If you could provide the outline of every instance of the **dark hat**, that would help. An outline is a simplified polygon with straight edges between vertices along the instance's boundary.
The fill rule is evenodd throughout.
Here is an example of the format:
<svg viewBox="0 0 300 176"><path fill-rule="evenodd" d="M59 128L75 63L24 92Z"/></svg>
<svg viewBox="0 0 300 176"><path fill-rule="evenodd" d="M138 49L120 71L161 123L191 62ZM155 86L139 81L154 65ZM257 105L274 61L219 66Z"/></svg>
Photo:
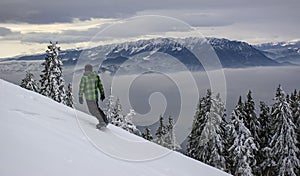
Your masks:
<svg viewBox="0 0 300 176"><path fill-rule="evenodd" d="M88 64L86 65L85 66L85 71L92 71L93 69L92 65Z"/></svg>

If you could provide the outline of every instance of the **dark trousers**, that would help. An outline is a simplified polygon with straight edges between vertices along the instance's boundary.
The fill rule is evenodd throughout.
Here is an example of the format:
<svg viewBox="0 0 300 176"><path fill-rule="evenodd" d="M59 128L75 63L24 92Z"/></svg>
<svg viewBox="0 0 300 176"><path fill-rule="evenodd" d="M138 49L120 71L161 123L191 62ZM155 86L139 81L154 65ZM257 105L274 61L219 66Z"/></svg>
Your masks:
<svg viewBox="0 0 300 176"><path fill-rule="evenodd" d="M88 108L90 113L98 119L99 123L103 123L103 122L107 124L108 122L108 121L105 114L104 113L99 107L98 101L96 100L86 100Z"/></svg>

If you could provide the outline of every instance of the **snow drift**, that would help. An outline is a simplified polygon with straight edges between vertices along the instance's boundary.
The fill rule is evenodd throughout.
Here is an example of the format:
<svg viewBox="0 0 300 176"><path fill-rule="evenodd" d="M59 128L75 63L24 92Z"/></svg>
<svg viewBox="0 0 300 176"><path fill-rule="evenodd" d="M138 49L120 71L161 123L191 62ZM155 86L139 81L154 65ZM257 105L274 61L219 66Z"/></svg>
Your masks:
<svg viewBox="0 0 300 176"><path fill-rule="evenodd" d="M214 176L229 175L221 171L189 158L179 153L170 151L155 144L127 132L110 124L107 129L103 131L95 130L96 121L94 117L67 107L52 100L30 91L26 90L7 82L0 80L1 97L0 106L0 138L1 142L0 153L0 175L10 176L23 175L41 175L45 176L62 175L87 175L140 176L153 176L157 175L162 176L193 176L197 175Z"/></svg>

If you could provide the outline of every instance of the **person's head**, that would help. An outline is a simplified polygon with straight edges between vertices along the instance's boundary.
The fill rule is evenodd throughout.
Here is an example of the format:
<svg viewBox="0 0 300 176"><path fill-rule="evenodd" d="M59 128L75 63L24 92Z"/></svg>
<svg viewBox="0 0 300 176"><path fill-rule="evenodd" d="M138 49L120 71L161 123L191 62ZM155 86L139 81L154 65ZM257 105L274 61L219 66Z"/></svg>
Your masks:
<svg viewBox="0 0 300 176"><path fill-rule="evenodd" d="M92 65L88 64L86 65L85 66L85 71L88 72L92 72L93 70L93 69Z"/></svg>

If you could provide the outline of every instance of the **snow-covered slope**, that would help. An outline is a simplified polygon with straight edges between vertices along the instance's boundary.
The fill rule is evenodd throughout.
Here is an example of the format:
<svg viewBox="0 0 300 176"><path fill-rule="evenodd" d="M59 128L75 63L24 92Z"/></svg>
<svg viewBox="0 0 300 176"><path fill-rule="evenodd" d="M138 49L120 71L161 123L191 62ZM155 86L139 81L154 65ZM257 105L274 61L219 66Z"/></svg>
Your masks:
<svg viewBox="0 0 300 176"><path fill-rule="evenodd" d="M0 80L1 99L0 104L0 139L1 143L0 152L0 175L10 176L23 175L41 175L45 176L62 175L82 176L82 175L129 176L163 176L193 176L197 175L214 176L228 175L223 172L199 162L191 159L179 153L170 151L111 125L104 131L95 130L96 119L85 113L79 112L60 104L38 94L28 91L10 83Z"/></svg>

